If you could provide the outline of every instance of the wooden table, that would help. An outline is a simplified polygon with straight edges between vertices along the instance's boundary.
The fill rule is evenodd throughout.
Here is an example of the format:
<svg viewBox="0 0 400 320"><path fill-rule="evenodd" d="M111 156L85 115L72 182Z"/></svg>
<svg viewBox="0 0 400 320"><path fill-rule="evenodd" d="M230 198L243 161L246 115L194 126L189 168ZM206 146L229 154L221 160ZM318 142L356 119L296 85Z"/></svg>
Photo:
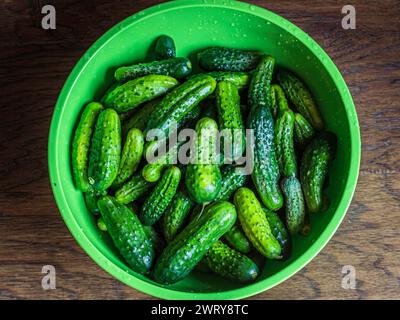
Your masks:
<svg viewBox="0 0 400 320"><path fill-rule="evenodd" d="M112 1L44 1L38 0L24 1L10 0L0 2L0 72L1 140L0 231L0 299L149 299L150 297L119 282L95 264L75 242L61 218L50 188L47 165L47 139L52 112L63 83L77 60L93 42L113 25L130 15L149 6L163 1L126 0ZM299 273L272 289L253 298L260 299L349 299L399 298L400 216L400 171L399 166L400 132L400 2L395 0L373 1L351 0L356 9L357 19L356 30L343 30L341 26L341 9L346 1L250 1L275 12L292 21L314 38L327 52L341 71L352 93L359 117L362 136L362 155L361 170L356 193L346 218L333 238L321 253ZM54 3L57 11L57 30L46 30L41 29L42 5ZM57 290L42 290L42 265L54 265L57 272ZM342 267L346 265L353 265L356 271L357 286L355 290L342 289Z"/></svg>

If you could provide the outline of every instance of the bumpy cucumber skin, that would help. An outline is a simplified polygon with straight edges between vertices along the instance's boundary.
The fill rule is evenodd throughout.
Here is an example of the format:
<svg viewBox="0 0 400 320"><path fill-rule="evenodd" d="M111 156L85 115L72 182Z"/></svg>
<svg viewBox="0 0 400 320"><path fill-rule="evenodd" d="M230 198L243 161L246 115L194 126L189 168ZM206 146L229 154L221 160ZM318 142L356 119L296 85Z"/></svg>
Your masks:
<svg viewBox="0 0 400 320"><path fill-rule="evenodd" d="M167 209L163 217L162 224L162 228L164 236L167 242L170 242L176 235L180 230L184 223L186 218L190 212L193 205L193 202L187 194L182 191L178 191L175 195Z"/></svg>
<svg viewBox="0 0 400 320"><path fill-rule="evenodd" d="M271 104L274 111L272 112L275 118L279 117L277 116L288 110L290 110L287 99L286 98L283 90L279 85L275 84L271 85L271 94L272 102Z"/></svg>
<svg viewBox="0 0 400 320"><path fill-rule="evenodd" d="M238 49L229 48L221 47L212 47L202 51L198 54L198 58L199 64L203 69L211 71L250 71L256 67L260 59L261 53L257 51L246 51Z"/></svg>
<svg viewBox="0 0 400 320"><path fill-rule="evenodd" d="M185 183L188 191L193 200L198 203L205 203L213 201L217 196L221 188L221 182L222 178L220 170L215 158L215 154L218 134L218 125L212 118L202 118L197 122L196 129L197 137L194 148L194 157L187 166L185 178Z"/></svg>
<svg viewBox="0 0 400 320"><path fill-rule="evenodd" d="M154 249L151 240L134 212L127 207L119 203L112 196L104 196L97 202L106 228L113 241L115 246L132 269L141 274L148 274L155 258Z"/></svg>
<svg viewBox="0 0 400 320"><path fill-rule="evenodd" d="M238 159L244 151L246 146L245 141L244 124L241 116L240 103L240 98L238 88L232 83L228 81L222 81L217 84L215 95L216 95L216 103L218 115L219 131L228 130L228 135L226 139L231 142L231 150L225 151L224 153L225 159L233 160L234 161ZM236 130L242 132L240 138L234 134ZM222 143L226 143L224 138Z"/></svg>
<svg viewBox="0 0 400 320"><path fill-rule="evenodd" d="M137 199L141 196L145 194L154 184L145 180L141 175L142 174L138 174L133 176L130 180L123 185L115 192L115 196L116 200L122 204L127 204Z"/></svg>
<svg viewBox="0 0 400 320"><path fill-rule="evenodd" d="M109 187L110 187L117 175L120 161L121 145L121 127L120 120L117 113L112 109L105 109L98 117L92 140L89 157L88 178L93 188L99 191L104 191Z"/></svg>
<svg viewBox="0 0 400 320"><path fill-rule="evenodd" d="M192 67L190 60L186 58L169 58L171 59L141 63L129 66L120 67L115 71L114 76L117 81L124 82L128 80L134 79L148 75L163 75L168 76L179 79L187 76L191 73Z"/></svg>
<svg viewBox="0 0 400 320"><path fill-rule="evenodd" d="M115 109L118 113L123 113L136 108L141 104L163 95L178 85L178 81L176 79L169 76L161 75L148 75L127 82L116 87L114 90L110 91L104 99L105 106Z"/></svg>
<svg viewBox="0 0 400 320"><path fill-rule="evenodd" d="M138 129L142 131L146 128L146 124L148 119L155 109L155 107L160 101L160 99L155 99L150 101L145 104L138 110L133 110L134 113L129 118L124 121L123 120L122 127L123 135L126 135L129 130L133 128L134 128Z"/></svg>
<svg viewBox="0 0 400 320"><path fill-rule="evenodd" d="M92 214L97 215L100 213L97 204L97 202L100 196L102 196L106 194L106 192L100 192L100 193L96 191L92 188L91 188L86 192L84 193L85 203L87 208Z"/></svg>
<svg viewBox="0 0 400 320"><path fill-rule="evenodd" d="M216 82L212 77L205 75L198 75L193 77L166 95L156 108L158 111L151 114L146 127L146 131L157 128L163 131L166 137L168 137L171 125L179 123L194 107L198 105L200 101L204 99L214 91L216 86Z"/></svg>
<svg viewBox="0 0 400 320"><path fill-rule="evenodd" d="M225 241L233 248L241 252L246 254L250 252L251 250L251 245L249 241L241 229L242 228L238 225L234 225L224 236Z"/></svg>
<svg viewBox="0 0 400 320"><path fill-rule="evenodd" d="M295 107L297 111L303 115L312 125L315 129L319 130L323 130L323 121L317 106L315 103L309 90L303 82L292 73L286 70L279 70L277 77L279 82L288 98L292 103Z"/></svg>
<svg viewBox="0 0 400 320"><path fill-rule="evenodd" d="M144 225L153 225L160 218L167 208L172 199L175 194L179 184L181 176L180 168L172 166L167 168L163 175L161 179L148 197L145 201L143 205L140 217Z"/></svg>
<svg viewBox="0 0 400 320"><path fill-rule="evenodd" d="M304 223L305 214L305 210L304 199L302 189L300 183L296 177L287 177L282 180L281 185L285 200L286 223L289 230L292 235L297 234L301 230Z"/></svg>
<svg viewBox="0 0 400 320"><path fill-rule="evenodd" d="M271 113L271 96L270 85L275 61L273 57L264 56L254 73L250 84L248 101L251 109L248 120L248 128L253 130L254 136L254 166L252 174L252 178L263 204L268 208L272 210L278 210L283 204L283 198L279 186L280 173L274 143L274 124L273 117Z"/></svg>
<svg viewBox="0 0 400 320"><path fill-rule="evenodd" d="M161 35L161 36L157 38L155 48L155 58L158 60L168 59L177 57L176 56L176 52L175 43L173 39L169 36L165 35Z"/></svg>
<svg viewBox="0 0 400 320"><path fill-rule="evenodd" d="M210 72L206 74L214 78L217 82L226 81L227 81L233 84L240 90L247 88L250 82L251 78L250 74L246 72L239 72L219 71L213 71L215 72Z"/></svg>
<svg viewBox="0 0 400 320"><path fill-rule="evenodd" d="M165 284L172 284L182 279L190 273L193 269L202 259L211 246L225 233L232 227L236 220L237 214L234 206L228 202L223 201L216 202L209 206L198 219L192 221L169 244L162 253L157 262L154 269L154 276L157 282Z"/></svg>
<svg viewBox="0 0 400 320"><path fill-rule="evenodd" d="M132 128L127 134L121 157L118 174L113 183L111 188L115 189L122 185L136 170L140 162L143 153L144 141L144 137L142 132L138 129Z"/></svg>
<svg viewBox="0 0 400 320"><path fill-rule="evenodd" d="M301 162L300 171L300 180L308 210L312 213L315 213L320 211L322 207L322 191L324 184L324 182L328 172L328 166L334 152L336 142L336 138L330 133L321 133L313 139L304 151Z"/></svg>
<svg viewBox="0 0 400 320"><path fill-rule="evenodd" d="M314 136L315 135L315 131L314 129L308 121L299 113L295 113L294 135L294 140L297 147L301 150L303 150Z"/></svg>
<svg viewBox="0 0 400 320"><path fill-rule="evenodd" d="M279 243L272 233L270 226L261 205L258 201L254 193L249 188L242 187L234 194L234 203L237 209L239 220L246 236L257 250L266 257L272 259L278 259L282 258L281 253L282 249Z"/></svg>
<svg viewBox="0 0 400 320"><path fill-rule="evenodd" d="M85 108L81 116L73 138L72 149L72 166L74 179L76 187L83 192L87 192L90 188L90 184L88 178L88 168L89 150L92 136L99 113L103 110L103 106L101 104L94 102L90 102Z"/></svg>
<svg viewBox="0 0 400 320"><path fill-rule="evenodd" d="M277 213L268 209L264 208L263 209L271 229L272 233L279 243L282 249L282 254L284 258L288 257L290 252L290 236L285 226L285 225L281 220Z"/></svg>
<svg viewBox="0 0 400 320"><path fill-rule="evenodd" d="M215 200L228 200L235 191L241 187L244 186L247 181L247 175L242 174L238 171L236 167L230 166L225 166L221 171L222 179L221 184L221 188L219 193Z"/></svg>
<svg viewBox="0 0 400 320"><path fill-rule="evenodd" d="M293 176L297 176L297 163L295 150L294 143L294 115L292 111L288 109L288 110L281 112L275 124L275 143L277 159L278 161L281 174L286 177Z"/></svg>
<svg viewBox="0 0 400 320"><path fill-rule="evenodd" d="M206 253L204 260L210 269L215 273L223 277L233 281L246 282L254 281L260 273L258 266L249 258L226 245L220 241L216 241Z"/></svg>

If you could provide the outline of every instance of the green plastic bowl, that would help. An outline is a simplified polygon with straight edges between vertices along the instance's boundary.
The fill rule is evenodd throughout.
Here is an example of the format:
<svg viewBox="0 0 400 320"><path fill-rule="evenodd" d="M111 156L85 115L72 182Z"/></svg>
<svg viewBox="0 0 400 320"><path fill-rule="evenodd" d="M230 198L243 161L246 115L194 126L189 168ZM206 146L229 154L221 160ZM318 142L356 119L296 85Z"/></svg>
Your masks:
<svg viewBox="0 0 400 320"><path fill-rule="evenodd" d="M64 220L72 234L84 250L104 269L119 280L136 289L153 296L169 299L235 299L247 297L271 288L293 275L308 263L325 246L340 224L350 203L356 185L360 160L360 135L357 117L350 93L339 71L324 51L307 34L291 23L279 16L262 8L244 3L231 1L207 1L190 0L165 3L140 12L126 19L114 27L93 44L76 65L65 84L56 105L50 130L48 156L51 182L55 198ZM268 261L260 277L252 284L233 283L214 275L195 272L178 284L163 286L131 270L116 251L107 235L98 230L93 216L86 209L82 193L74 187L71 170L70 155L71 139L76 122L84 105L93 100L99 100L105 90L112 82L113 71L115 67L143 60L146 56L155 38L162 34L168 34L175 39L179 56L195 57L193 53L203 48L214 45L261 50L276 57L278 65L294 70L309 86L321 110L327 128L338 136L337 154L330 170L327 192L330 200L329 210L323 214L316 214L311 216L312 230L308 237L294 237L292 257L286 261Z"/></svg>

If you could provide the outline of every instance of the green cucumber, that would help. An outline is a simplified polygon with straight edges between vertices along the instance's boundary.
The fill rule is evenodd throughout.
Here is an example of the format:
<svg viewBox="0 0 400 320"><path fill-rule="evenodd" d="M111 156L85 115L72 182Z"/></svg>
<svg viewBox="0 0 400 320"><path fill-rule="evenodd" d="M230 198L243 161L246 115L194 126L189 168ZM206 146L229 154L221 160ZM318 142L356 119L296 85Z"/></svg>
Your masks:
<svg viewBox="0 0 400 320"><path fill-rule="evenodd" d="M290 110L288 103L283 90L279 85L275 84L271 85L271 110L273 115L275 119L277 118L279 114L283 113L285 111Z"/></svg>
<svg viewBox="0 0 400 320"><path fill-rule="evenodd" d="M284 224L277 213L268 209L264 208L263 209L269 224L272 233L279 243L282 249L282 253L283 257L288 257L290 252L290 236Z"/></svg>
<svg viewBox="0 0 400 320"><path fill-rule="evenodd" d="M277 78L285 93L288 98L295 107L297 111L303 115L311 124L315 129L320 130L323 128L323 121L317 106L313 99L311 94L309 90L303 82L292 73L286 70L280 70L278 73Z"/></svg>
<svg viewBox="0 0 400 320"><path fill-rule="evenodd" d="M146 193L154 185L143 178L141 174L138 174L133 176L130 180L123 185L115 192L115 196L116 200L122 204L127 204L137 199Z"/></svg>
<svg viewBox="0 0 400 320"><path fill-rule="evenodd" d="M155 107L160 101L160 99L155 99L150 101L143 105L140 109L136 111L136 109L132 111L134 112L131 117L122 122L122 128L123 136L125 136L128 131L133 128L134 128L138 129L142 131L146 128L146 124L148 119L155 109Z"/></svg>
<svg viewBox="0 0 400 320"><path fill-rule="evenodd" d="M153 225L160 218L167 208L172 199L175 194L179 184L181 176L180 168L173 166L171 166L164 172L162 177L150 194L146 199L143 205L140 217L144 225Z"/></svg>
<svg viewBox="0 0 400 320"><path fill-rule="evenodd" d="M176 50L174 40L169 36L165 35L161 35L161 36L157 38L155 48L155 56L156 60L160 60L174 58L176 57Z"/></svg>
<svg viewBox="0 0 400 320"><path fill-rule="evenodd" d="M88 166L89 150L92 136L98 115L102 111L103 107L101 104L94 102L90 102L85 108L80 118L77 128L76 128L72 144L72 155L71 159L74 179L76 187L83 192L87 192L90 188L90 184L88 178Z"/></svg>
<svg viewBox="0 0 400 320"><path fill-rule="evenodd" d="M314 129L308 121L299 113L295 113L294 136L294 140L297 147L301 150L303 150L314 136L315 135L315 131Z"/></svg>
<svg viewBox="0 0 400 320"><path fill-rule="evenodd" d="M238 49L222 47L211 47L198 53L198 60L199 64L203 69L211 71L248 71L254 69L257 65L261 57L262 53L257 51L247 51Z"/></svg>
<svg viewBox="0 0 400 320"><path fill-rule="evenodd" d="M305 150L302 157L300 169L300 180L308 210L312 213L320 212L323 202L322 191L326 177L327 177L329 163L333 156L336 145L336 138L332 133L324 132L315 137L310 143Z"/></svg>
<svg viewBox="0 0 400 320"><path fill-rule="evenodd" d="M189 196L183 191L180 191L175 194L163 217L162 224L162 230L165 238L167 242L170 242L181 229L193 205L193 203Z"/></svg>
<svg viewBox="0 0 400 320"><path fill-rule="evenodd" d="M278 210L283 204L283 198L279 186L280 173L274 143L274 124L273 117L270 110L271 106L270 84L275 62L274 58L268 56L264 56L254 73L251 82L249 90L249 98L250 112L248 120L248 128L254 131L254 166L252 174L253 182L264 205L271 210Z"/></svg>
<svg viewBox="0 0 400 320"><path fill-rule="evenodd" d="M185 178L186 187L193 200L198 203L204 203L212 201L217 197L221 188L221 180L222 178L216 157L218 130L218 125L212 118L202 118L197 122L196 127L197 138L194 144L192 158L187 166Z"/></svg>
<svg viewBox="0 0 400 320"><path fill-rule="evenodd" d="M222 178L221 183L221 188L218 195L214 200L228 200L235 191L241 187L244 186L247 181L247 175L242 174L236 167L230 166L225 166L221 171Z"/></svg>
<svg viewBox="0 0 400 320"><path fill-rule="evenodd" d="M159 148L157 141L146 144L144 154L149 163L144 166L142 170L142 175L145 180L149 182L155 182L159 180L161 176L163 170L168 166L177 162L178 153L179 149L183 142L178 142L172 146L166 146L167 149L160 154L159 154L157 158L153 160L153 156Z"/></svg>
<svg viewBox="0 0 400 320"><path fill-rule="evenodd" d="M214 78L217 82L226 81L230 82L238 88L238 90L241 90L248 87L249 84L251 79L251 75L249 73L245 72L239 72L219 71L213 71L215 72L210 72L206 74Z"/></svg>
<svg viewBox="0 0 400 320"><path fill-rule="evenodd" d="M144 141L144 137L142 132L138 129L132 128L127 134L124 146L122 152L120 164L118 174L113 183L111 188L115 189L122 185L136 170L140 162L143 153Z"/></svg>
<svg viewBox="0 0 400 320"><path fill-rule="evenodd" d="M303 226L305 217L305 210L304 199L302 189L300 183L296 177L292 176L293 177L287 177L282 180L281 185L285 200L285 204L286 224L289 230L292 235L299 233Z"/></svg>
<svg viewBox="0 0 400 320"><path fill-rule="evenodd" d="M246 254L250 252L251 250L251 245L248 239L247 239L240 226L236 224L224 235L224 239L230 246L238 251Z"/></svg>
<svg viewBox="0 0 400 320"><path fill-rule="evenodd" d="M258 251L266 257L272 259L281 259L282 250L279 243L272 233L272 231L262 207L255 195L250 189L243 187L236 191L234 198L234 203L237 209L239 220L245 234L257 251Z"/></svg>
<svg viewBox="0 0 400 320"><path fill-rule="evenodd" d="M198 105L200 101L204 99L212 93L216 86L216 82L212 77L205 75L199 75L190 79L170 92L156 107L157 112L152 113L147 123L146 130L157 129L161 130L165 134L165 138L169 136L169 131L171 126L180 122L194 107Z"/></svg>
<svg viewBox="0 0 400 320"><path fill-rule="evenodd" d="M225 233L230 229L235 222L237 217L235 207L229 202L222 201L216 202L207 208L200 218L192 221L172 240L164 250L157 262L154 269L154 276L156 281L165 284L172 284L186 277L202 259L211 246Z"/></svg>
<svg viewBox="0 0 400 320"><path fill-rule="evenodd" d="M241 117L239 89L234 84L228 81L222 81L217 84L215 95L216 95L216 104L218 115L219 130L223 138L221 142L223 145L222 151L223 149L224 158L230 161L235 161L239 159L243 153L246 147L244 125Z"/></svg>
<svg viewBox="0 0 400 320"><path fill-rule="evenodd" d="M135 213L127 207L119 203L112 197L105 196L98 201L98 205L106 228L113 241L115 246L133 271L143 274L148 274L155 258L154 249L150 238Z"/></svg>
<svg viewBox="0 0 400 320"><path fill-rule="evenodd" d="M91 185L98 191L103 191L110 187L117 175L120 161L121 145L121 127L120 120L117 113L112 109L105 109L98 117L92 140L89 157L88 178Z"/></svg>
<svg viewBox="0 0 400 320"><path fill-rule="evenodd" d="M205 255L204 261L213 272L223 277L236 282L247 282L254 281L260 273L258 266L249 258L226 245L220 241L216 241L210 248Z"/></svg>
<svg viewBox="0 0 400 320"><path fill-rule="evenodd" d="M192 67L190 60L186 58L171 58L169 59L135 64L130 66L124 66L119 68L115 71L114 76L117 81L124 82L128 80L134 79L148 75L161 75L168 76L179 79L187 76L191 73Z"/></svg>
<svg viewBox="0 0 400 320"><path fill-rule="evenodd" d="M285 177L293 176L297 176L297 163L294 145L294 113L289 109L288 109L280 113L276 121L274 130L275 134L275 145L277 158L281 174Z"/></svg>
<svg viewBox="0 0 400 320"><path fill-rule="evenodd" d="M148 75L127 82L116 87L114 90L110 91L104 99L105 106L115 109L118 113L123 113L133 109L146 102L163 95L178 85L178 81L174 78L164 75Z"/></svg>
<svg viewBox="0 0 400 320"><path fill-rule="evenodd" d="M100 213L97 204L97 202L100 196L102 196L106 194L106 192L102 192L100 193L95 190L92 188L91 188L86 192L84 193L85 203L87 208L92 214L97 215Z"/></svg>

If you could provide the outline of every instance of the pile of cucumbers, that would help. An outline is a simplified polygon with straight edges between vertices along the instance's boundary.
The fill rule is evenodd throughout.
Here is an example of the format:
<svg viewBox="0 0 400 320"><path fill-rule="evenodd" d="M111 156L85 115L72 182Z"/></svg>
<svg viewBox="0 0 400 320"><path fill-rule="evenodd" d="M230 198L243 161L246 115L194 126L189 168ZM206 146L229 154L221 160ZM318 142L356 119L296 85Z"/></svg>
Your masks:
<svg viewBox="0 0 400 320"><path fill-rule="evenodd" d="M292 236L296 234L306 235L311 228L308 214L326 211L328 202L323 192L329 165L335 153L336 137L331 133L324 131L323 120L309 90L303 82L289 70L275 68L275 58L261 52L219 47L208 48L198 53L198 65L203 72L192 75L192 61L184 57L176 57L175 43L169 35L157 38L153 60L118 68L115 72L115 84L110 87L99 102L91 102L83 109L73 138L71 155L73 177L77 188L83 192L88 210L99 217L97 223L99 229L108 233L117 249L133 271L150 276L154 280L163 284L172 284L186 277L191 271L212 272L236 282L254 281L258 277L266 259L285 259L290 256ZM168 137L171 123L177 123L178 129L194 128L198 136L194 150L194 158L204 159L201 163L171 164L182 144L178 143L153 162L148 162L146 157L158 144L154 141L147 141L146 136L151 129L159 129ZM227 165L221 158L216 161L212 151L218 141L218 131L225 129L243 132L239 139L232 140L232 161ZM254 135L252 158L254 165L251 175L246 175L238 169L237 157L245 155L246 129L251 129Z"/></svg>

